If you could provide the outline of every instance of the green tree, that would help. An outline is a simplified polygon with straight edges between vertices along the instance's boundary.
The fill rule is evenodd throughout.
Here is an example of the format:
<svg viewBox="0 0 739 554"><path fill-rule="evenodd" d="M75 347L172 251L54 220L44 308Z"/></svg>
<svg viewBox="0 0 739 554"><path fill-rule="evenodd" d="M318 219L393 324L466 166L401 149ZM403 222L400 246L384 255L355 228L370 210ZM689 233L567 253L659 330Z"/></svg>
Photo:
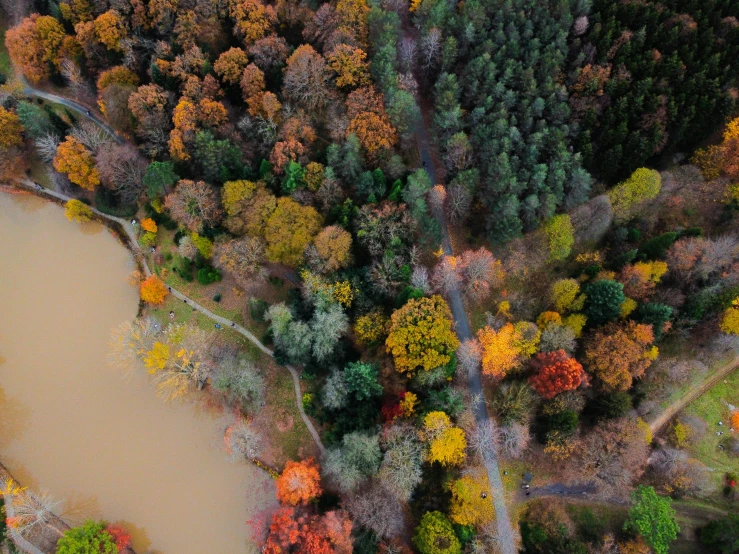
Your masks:
<svg viewBox="0 0 739 554"><path fill-rule="evenodd" d="M366 400L372 397L382 394L383 390L382 386L378 382L378 369L376 364L357 362L352 362L346 366L344 373L344 378L349 392L354 394L355 399L359 401Z"/></svg>
<svg viewBox="0 0 739 554"><path fill-rule="evenodd" d="M739 514L730 514L726 517L712 521L700 530L699 536L701 544L709 548L710 551L719 554L735 554L739 553Z"/></svg>
<svg viewBox="0 0 739 554"><path fill-rule="evenodd" d="M174 167L173 163L168 161L162 162L154 161L147 167L143 182L147 189L147 193L150 198L154 198L168 194L171 188L180 178L174 171Z"/></svg>
<svg viewBox="0 0 739 554"><path fill-rule="evenodd" d="M205 180L214 183L222 183L229 180L240 178L243 167L241 151L228 139L217 140L209 130L204 130L197 133L195 140L194 158L198 163L202 175Z"/></svg>
<svg viewBox="0 0 739 554"><path fill-rule="evenodd" d="M56 554L118 554L118 548L113 538L106 530L105 524L101 522L87 521L83 526L70 529L58 540Z"/></svg>
<svg viewBox="0 0 739 554"><path fill-rule="evenodd" d="M299 187L304 186L304 178L305 170L298 162L291 160L287 165L285 169L285 175L283 179L282 186L283 192L286 194L291 194Z"/></svg>
<svg viewBox="0 0 739 554"><path fill-rule="evenodd" d="M669 322L673 312L672 307L659 303L649 303L639 306L634 315L634 319L642 323L651 324L654 334L655 340L659 340L662 336L665 325Z"/></svg>
<svg viewBox="0 0 739 554"><path fill-rule="evenodd" d="M657 496L653 487L641 485L631 494L631 505L628 518L624 525L624 530L639 534L650 547L654 550L655 554L668 554L669 544L674 541L679 531L679 527L675 518L675 511L671 508L671 498Z"/></svg>
<svg viewBox="0 0 739 554"><path fill-rule="evenodd" d="M455 533L451 523L444 514L438 511L424 513L413 537L413 542L421 554L460 554L462 551L461 545Z"/></svg>
<svg viewBox="0 0 739 554"><path fill-rule="evenodd" d="M611 280L600 280L589 285L586 289L586 297L584 307L584 311L588 318L588 322L595 325L601 325L613 321L620 315L621 307L625 299L622 283Z"/></svg>
<svg viewBox="0 0 739 554"><path fill-rule="evenodd" d="M23 127L31 138L38 138L51 133L56 132L49 119L48 115L44 109L36 104L24 101L21 101L16 108L16 113Z"/></svg>

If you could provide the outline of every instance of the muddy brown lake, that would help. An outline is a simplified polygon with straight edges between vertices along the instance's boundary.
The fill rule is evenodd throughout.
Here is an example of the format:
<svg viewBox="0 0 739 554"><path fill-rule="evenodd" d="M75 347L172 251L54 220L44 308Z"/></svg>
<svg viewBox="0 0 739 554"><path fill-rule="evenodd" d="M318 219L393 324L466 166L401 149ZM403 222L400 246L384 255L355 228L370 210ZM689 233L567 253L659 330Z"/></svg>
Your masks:
<svg viewBox="0 0 739 554"><path fill-rule="evenodd" d="M61 207L29 195L10 195L0 191L0 460L23 485L48 491L61 502L59 510L72 525L94 517L121 524L133 535L133 545L139 554L239 554L259 551L250 539L246 521L276 502L272 479L250 464L230 461L223 447L223 432L231 420L203 407L204 403L191 400L166 404L157 395L143 369L127 377L106 362L110 329L136 315L139 295L126 281L135 266L130 255L106 227L97 223L80 224L67 221Z"/></svg>

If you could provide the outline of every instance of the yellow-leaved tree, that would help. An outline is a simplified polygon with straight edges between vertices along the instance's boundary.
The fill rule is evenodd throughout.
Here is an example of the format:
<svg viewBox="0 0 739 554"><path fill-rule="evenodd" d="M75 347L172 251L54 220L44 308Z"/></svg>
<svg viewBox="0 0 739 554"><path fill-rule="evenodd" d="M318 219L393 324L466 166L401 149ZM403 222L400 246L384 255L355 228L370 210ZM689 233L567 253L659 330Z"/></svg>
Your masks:
<svg viewBox="0 0 739 554"><path fill-rule="evenodd" d="M498 378L502 378L511 370L519 366L521 359L521 351L518 345L522 339L522 335L511 323L507 323L497 330L487 326L479 330L477 334L482 350L482 370L484 374Z"/></svg>
<svg viewBox="0 0 739 554"><path fill-rule="evenodd" d="M731 306L724 311L720 325L721 330L725 333L730 334L739 334L739 297L733 300L733 301Z"/></svg>
<svg viewBox="0 0 739 554"><path fill-rule="evenodd" d="M322 217L313 207L301 205L287 197L278 198L276 207L266 222L264 237L267 243L266 256L269 261L294 266L301 264L306 246L311 242L321 229Z"/></svg>
<svg viewBox="0 0 739 554"><path fill-rule="evenodd" d="M94 190L100 183L100 175L95 165L95 159L82 143L72 136L68 136L65 141L59 144L56 156L53 161L53 165L56 170L67 175L71 182L80 186L88 190Z"/></svg>
<svg viewBox="0 0 739 554"><path fill-rule="evenodd" d="M460 344L452 328L451 313L447 304L441 296L435 295L429 298L411 299L401 308L395 311L391 317L391 325L389 335L386 341L386 350L393 355L396 369L401 372L412 372L419 368L427 371L447 364L451 360L451 355Z"/></svg>
<svg viewBox="0 0 739 554"><path fill-rule="evenodd" d="M17 115L14 113L0 106L0 147L4 148L8 148L12 146L18 146L22 144L23 140L21 134L23 132L23 128Z"/></svg>
<svg viewBox="0 0 739 554"><path fill-rule="evenodd" d="M427 459L431 462L438 462L444 466L455 466L463 464L466 458L467 441L463 430L453 425L448 415L441 411L434 411L427 414L424 419L424 426L420 433L421 439L428 443L428 455Z"/></svg>
<svg viewBox="0 0 739 554"><path fill-rule="evenodd" d="M450 519L459 525L472 526L480 528L494 519L495 515L494 507L490 497L490 488L487 477L484 471L477 470L473 473L462 477L449 483L449 489L452 495L450 510Z"/></svg>
<svg viewBox="0 0 739 554"><path fill-rule="evenodd" d="M84 222L90 221L93 217L93 213L90 207L80 201L75 199L72 199L65 203L65 215L67 219L71 221Z"/></svg>

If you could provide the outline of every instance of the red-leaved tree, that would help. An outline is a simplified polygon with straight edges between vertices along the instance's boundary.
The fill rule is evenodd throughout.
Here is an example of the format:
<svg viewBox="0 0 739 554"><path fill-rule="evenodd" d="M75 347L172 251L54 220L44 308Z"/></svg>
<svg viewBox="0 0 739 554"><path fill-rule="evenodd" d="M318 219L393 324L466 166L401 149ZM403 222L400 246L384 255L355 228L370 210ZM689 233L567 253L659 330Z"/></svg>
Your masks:
<svg viewBox="0 0 739 554"><path fill-rule="evenodd" d="M554 352L538 353L531 365L538 369L537 373L529 379L531 385L544 399L550 399L562 392L575 389L580 386L588 386L588 378L581 364L573 358L569 357L563 349Z"/></svg>

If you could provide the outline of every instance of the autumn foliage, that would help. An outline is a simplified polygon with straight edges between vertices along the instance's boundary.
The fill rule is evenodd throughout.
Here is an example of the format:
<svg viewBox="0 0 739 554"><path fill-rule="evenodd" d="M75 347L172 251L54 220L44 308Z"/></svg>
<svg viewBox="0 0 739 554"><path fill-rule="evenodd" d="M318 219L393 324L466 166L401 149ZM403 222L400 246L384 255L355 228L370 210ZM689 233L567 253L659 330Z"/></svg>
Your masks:
<svg viewBox="0 0 739 554"><path fill-rule="evenodd" d="M0 107L0 147L5 148L21 145L23 141L21 134L23 132L23 128L17 115L1 106Z"/></svg>
<svg viewBox="0 0 739 554"><path fill-rule="evenodd" d="M651 325L638 324L632 321L622 325L611 323L599 329L588 339L585 350L585 362L590 372L600 379L606 390L627 390L631 387L633 380L641 377L657 356L656 347L652 347L654 336Z"/></svg>
<svg viewBox="0 0 739 554"><path fill-rule="evenodd" d="M124 552L131 544L131 536L124 528L119 525L109 524L105 530L111 537L115 543L119 553Z"/></svg>
<svg viewBox="0 0 739 554"><path fill-rule="evenodd" d="M299 462L288 461L282 473L276 482L278 500L282 503L292 505L303 504L320 495L322 491L320 485L320 476L319 469L313 458Z"/></svg>
<svg viewBox="0 0 739 554"><path fill-rule="evenodd" d="M19 66L25 75L31 82L36 83L50 76L50 67L59 68L61 61L61 50L65 35L64 27L53 17L34 14L26 18L17 26L7 31L5 42L11 58L15 64Z"/></svg>
<svg viewBox="0 0 739 554"><path fill-rule="evenodd" d="M322 516L306 513L304 509L292 507L282 507L273 515L269 530L269 534L263 550L267 554L284 554L290 552L298 552L306 554L350 554L352 550L352 539L351 535L352 523L347 513L342 510L328 512Z"/></svg>
<svg viewBox="0 0 739 554"><path fill-rule="evenodd" d="M484 374L501 379L510 371L519 366L521 351L517 345L521 339L521 333L510 323L506 323L498 331L488 326L478 330L477 336L482 349L482 370Z"/></svg>
<svg viewBox="0 0 739 554"><path fill-rule="evenodd" d="M412 372L419 368L427 371L447 364L451 358L451 354L458 347L459 342L452 329L451 311L442 297L436 295L429 298L411 299L391 316L391 325L389 335L386 341L386 350L393 355L396 369L402 372Z"/></svg>
<svg viewBox="0 0 739 554"><path fill-rule="evenodd" d="M582 385L587 385L588 378L579 362L568 356L564 350L559 350L554 352L542 353L537 354L532 364L539 372L528 380L531 385L543 398L550 399L562 392L575 389Z"/></svg>
<svg viewBox="0 0 739 554"><path fill-rule="evenodd" d="M55 169L61 173L65 173L71 182L80 186L88 190L92 190L100 184L100 176L99 172L95 166L95 160L92 155L85 147L85 146L74 137L68 136L65 141L59 144L56 156L53 163Z"/></svg>
<svg viewBox="0 0 739 554"><path fill-rule="evenodd" d="M93 217L93 213L90 207L78 200L74 199L71 199L65 203L65 215L67 219L71 221L84 222L90 221Z"/></svg>
<svg viewBox="0 0 739 554"><path fill-rule="evenodd" d="M155 275L152 275L140 283L140 295L142 300L150 304L159 305L163 304L168 292L167 288L163 282Z"/></svg>
<svg viewBox="0 0 739 554"><path fill-rule="evenodd" d="M424 419L424 426L420 433L421 438L428 443L429 448L427 457L430 462L438 462L444 466L462 465L466 458L467 443L464 431L460 428L453 425L448 415L444 412L434 411L427 414Z"/></svg>

